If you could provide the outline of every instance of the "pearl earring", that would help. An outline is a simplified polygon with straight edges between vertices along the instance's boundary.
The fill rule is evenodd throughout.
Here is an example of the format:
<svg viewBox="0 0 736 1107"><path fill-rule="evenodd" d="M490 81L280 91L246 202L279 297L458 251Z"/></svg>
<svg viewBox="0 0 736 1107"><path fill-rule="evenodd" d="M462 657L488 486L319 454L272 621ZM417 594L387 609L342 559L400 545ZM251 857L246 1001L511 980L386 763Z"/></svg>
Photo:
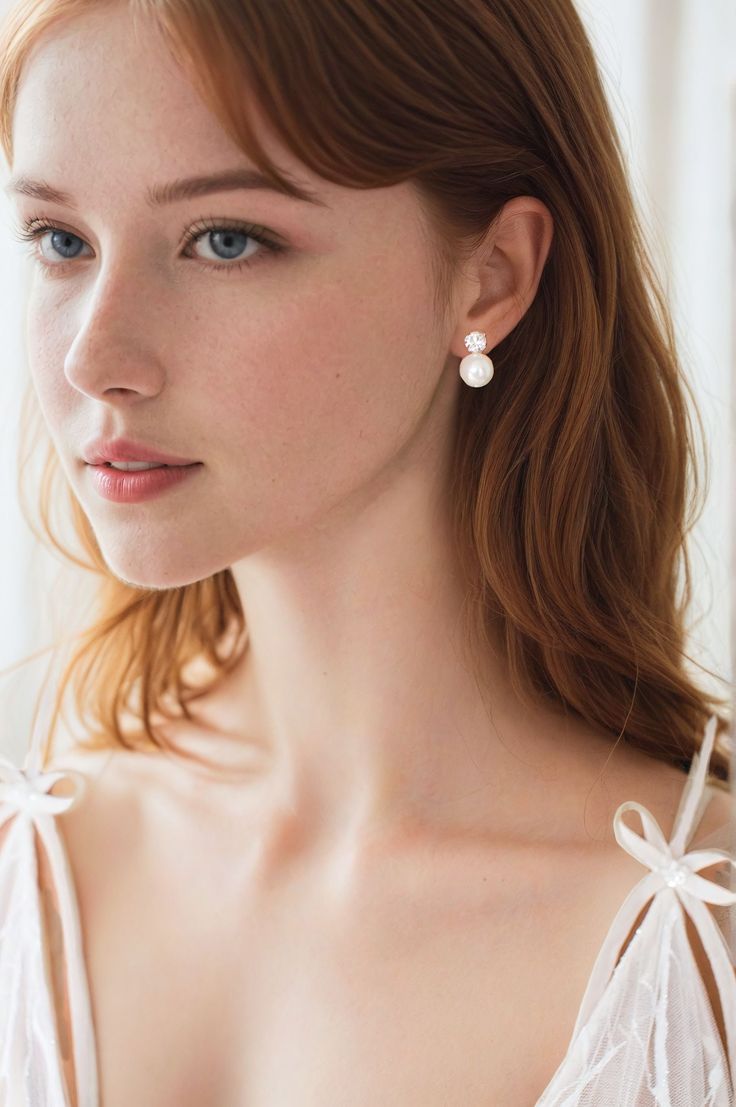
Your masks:
<svg viewBox="0 0 736 1107"><path fill-rule="evenodd" d="M484 332L474 331L465 336L464 343L470 353L461 360L459 367L460 375L466 384L472 387L481 387L489 383L494 373L493 361L484 353L487 343L487 337Z"/></svg>

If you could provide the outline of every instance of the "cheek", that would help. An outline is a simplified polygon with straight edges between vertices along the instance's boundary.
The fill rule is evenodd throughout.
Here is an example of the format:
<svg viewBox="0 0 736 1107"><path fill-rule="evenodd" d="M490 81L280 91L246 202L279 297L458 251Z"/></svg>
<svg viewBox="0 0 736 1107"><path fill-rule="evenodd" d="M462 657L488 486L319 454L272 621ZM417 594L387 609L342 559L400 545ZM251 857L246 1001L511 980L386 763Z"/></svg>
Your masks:
<svg viewBox="0 0 736 1107"><path fill-rule="evenodd" d="M191 364L191 380L199 379L197 409L213 431L201 426L200 441L212 443L213 462L224 461L229 475L267 486L278 484L280 498L291 493L301 501L338 496L383 466L404 443L426 405L436 383L436 372L431 363L432 292L401 274L389 274L384 265L363 268L359 276L349 272L312 273L298 288L280 288L278 297L259 297L258 307L240 320L235 315L226 333L219 329L215 348L202 349L202 341L210 326L192 329L184 348L198 349Z"/></svg>
<svg viewBox="0 0 736 1107"><path fill-rule="evenodd" d="M71 340L64 334L63 327L65 315L64 307L54 303L52 307L35 289L30 295L27 303L25 332L28 366L40 406L52 432L61 425L65 417L74 410L74 391L62 371L65 356Z"/></svg>
<svg viewBox="0 0 736 1107"><path fill-rule="evenodd" d="M165 427L167 442L205 462L220 492L213 492L220 504L233 504L240 520L246 506L266 524L308 517L355 490L386 466L405 444L430 404L444 360L433 330L433 292L426 281L426 260L387 235L387 245L348 246L344 256L329 254L303 265L276 265L247 281L197 286L197 294L154 295L155 309L139 295L132 305L116 304L117 312L129 311L140 327L131 340L127 319L105 334L98 319L97 348L109 362L108 387L127 384L114 368L135 357L139 373L148 364L162 391L139 397L136 426ZM41 285L34 289L27 308L27 345L31 370L49 431L59 443L84 418L87 431L94 416L118 408L114 395L83 395L64 375L65 359L77 336L73 323L80 318L80 305L72 294L65 305L62 290Z"/></svg>

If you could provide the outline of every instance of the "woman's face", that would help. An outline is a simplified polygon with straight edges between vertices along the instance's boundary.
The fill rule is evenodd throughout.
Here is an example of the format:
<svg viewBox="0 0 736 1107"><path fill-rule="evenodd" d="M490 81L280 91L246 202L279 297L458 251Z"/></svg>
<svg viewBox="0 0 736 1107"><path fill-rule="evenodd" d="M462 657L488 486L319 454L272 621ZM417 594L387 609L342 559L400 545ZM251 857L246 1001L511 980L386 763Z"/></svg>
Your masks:
<svg viewBox="0 0 736 1107"><path fill-rule="evenodd" d="M251 553L284 544L379 487L411 439L433 426L439 455L460 379L445 370L448 335L438 334L428 241L416 195L409 184L364 192L330 185L309 173L272 140L264 143L279 165L324 200L322 207L259 189L224 191L153 205L147 193L179 179L211 175L249 165L153 33L139 33L122 5L70 24L39 42L24 70L14 117L13 177L41 181L69 197L67 203L12 193L20 222L41 220L26 322L29 362L40 404L68 479L88 516L109 566L122 580L148 587L172 587L208 577ZM114 503L100 496L82 452L97 435L130 437L167 453L202 462L190 478L156 498L134 503ZM249 223L282 247L276 253L236 227Z"/></svg>

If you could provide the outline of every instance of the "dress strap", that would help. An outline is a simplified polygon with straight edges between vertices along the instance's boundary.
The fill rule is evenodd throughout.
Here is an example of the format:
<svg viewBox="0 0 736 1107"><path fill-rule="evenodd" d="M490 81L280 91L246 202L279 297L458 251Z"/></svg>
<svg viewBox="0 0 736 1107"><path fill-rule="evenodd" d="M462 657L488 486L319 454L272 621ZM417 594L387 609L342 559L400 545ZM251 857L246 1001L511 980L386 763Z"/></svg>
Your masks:
<svg viewBox="0 0 736 1107"><path fill-rule="evenodd" d="M77 803L86 788L86 780L83 774L71 769L57 770L49 772L38 772L18 767L5 757L0 756L0 804L9 806L0 822L0 826L12 815L22 812L31 817L43 813L54 815L66 811ZM57 796L51 794L51 789L60 779L70 778L76 787L71 795Z"/></svg>
<svg viewBox="0 0 736 1107"><path fill-rule="evenodd" d="M736 857L721 849L714 848L683 852L697 824L696 815L701 811L707 771L715 739L717 716L713 714L706 725L701 749L693 757L676 819L672 837L669 844L655 818L647 808L635 801L626 801L619 806L613 820L616 839L625 850L651 870L631 890L616 915L594 965L580 1008L573 1033L574 1039L587 1022L600 999L617 964L618 955L642 907L654 896L662 895L675 899L691 917L710 961L718 988L724 1018L728 1056L732 1068L736 1068L736 981L725 939L705 903L729 906L736 904L736 891L730 891L710 879L697 875L700 870L725 860L736 870ZM623 817L629 811L638 812L644 829L644 836L625 825Z"/></svg>
<svg viewBox="0 0 736 1107"><path fill-rule="evenodd" d="M98 1107L99 1091L93 1022L84 960L81 927L77 902L73 889L73 876L54 816L68 810L78 802L86 787L86 777L74 769L39 772L17 766L0 756L0 827L14 818L1 852L21 859L24 871L30 864L34 878L33 893L40 912L34 836L34 826L42 842L48 861L54 893L58 903L64 955L64 966L70 1015L74 1070L79 1107ZM33 958L37 953L28 934L20 933L21 950L9 950L10 957ZM52 995L52 985L45 965L31 964L24 966L33 980L46 980L48 994ZM49 791L58 781L67 778L75 785L72 795L55 796ZM10 914L14 911L20 916L27 899L11 905ZM23 893L24 881L17 881L20 897Z"/></svg>

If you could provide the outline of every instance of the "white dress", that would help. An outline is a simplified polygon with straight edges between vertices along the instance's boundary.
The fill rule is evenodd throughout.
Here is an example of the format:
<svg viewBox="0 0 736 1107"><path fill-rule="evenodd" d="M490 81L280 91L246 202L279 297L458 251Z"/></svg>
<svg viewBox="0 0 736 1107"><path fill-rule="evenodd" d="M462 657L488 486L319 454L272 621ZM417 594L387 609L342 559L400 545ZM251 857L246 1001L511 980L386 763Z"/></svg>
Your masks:
<svg viewBox="0 0 736 1107"><path fill-rule="evenodd" d="M736 970L725 932L736 933L736 892L698 874L700 870L725 860L736 870L736 857L719 848L685 850L713 793L705 778L715 738L716 716L706 726L701 751L693 757L669 843L650 812L634 800L620 804L613 819L617 842L649 870L630 892L614 918L592 970L566 1054L535 1107L733 1107L736 1070ZM49 962L51 945L44 925L36 846L45 849L58 908L68 1019L73 1031L71 1049L79 1107L99 1107L98 1071L90 994L86 975L80 920L70 867L55 818L77 802L86 781L74 769L43 772L0 759L0 829L8 821L0 847L0 1107L71 1107L55 1018ZM696 926L717 982L725 1024L726 1052L685 929L685 911ZM63 777L77 785L73 796L54 796L49 790ZM636 918L648 900L649 908L622 957L617 959ZM625 824L623 817L630 810L640 814L643 837ZM727 924L719 926L706 904L716 905Z"/></svg>

